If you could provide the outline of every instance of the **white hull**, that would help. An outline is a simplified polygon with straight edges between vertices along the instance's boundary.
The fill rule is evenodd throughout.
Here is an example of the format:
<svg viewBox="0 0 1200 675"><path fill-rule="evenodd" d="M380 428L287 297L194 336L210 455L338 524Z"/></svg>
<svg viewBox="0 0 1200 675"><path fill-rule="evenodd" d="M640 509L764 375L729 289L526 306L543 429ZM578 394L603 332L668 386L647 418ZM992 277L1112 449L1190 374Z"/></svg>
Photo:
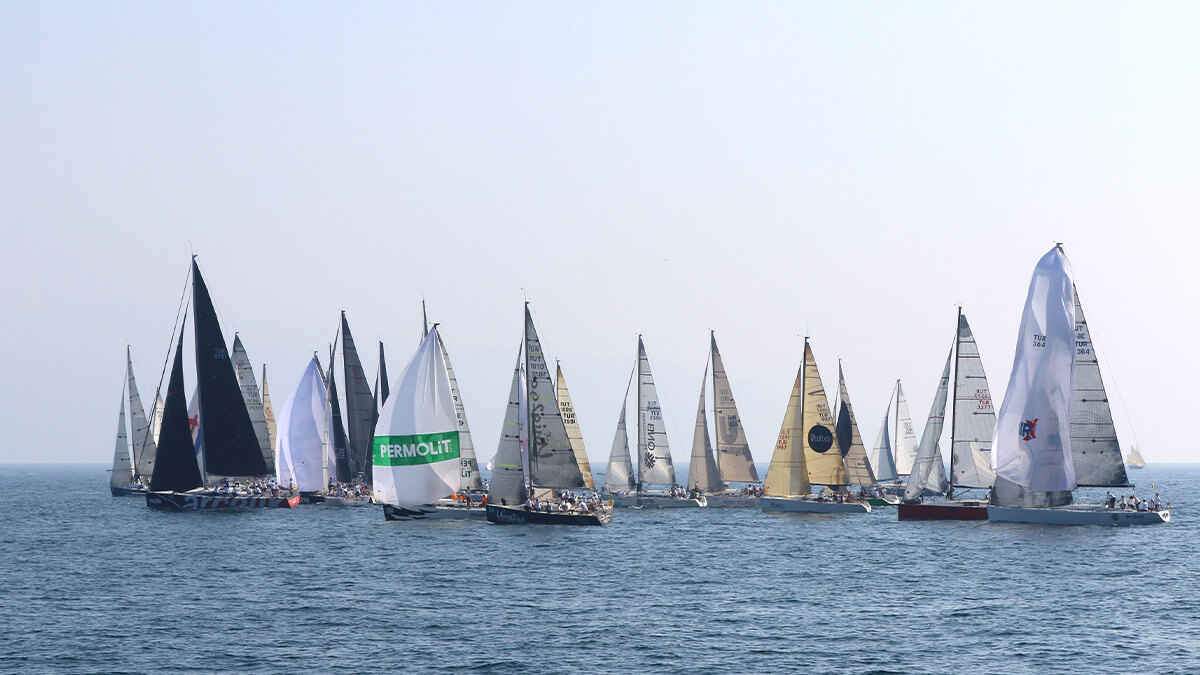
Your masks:
<svg viewBox="0 0 1200 675"><path fill-rule="evenodd" d="M988 506L988 517L991 522L997 522L1054 525L1106 525L1119 526L1161 524L1170 521L1170 511L1153 511L1109 510L1102 507L1092 508L1065 507L1055 508L1016 508Z"/></svg>
<svg viewBox="0 0 1200 675"><path fill-rule="evenodd" d="M759 497L743 494L719 494L706 494L707 508L759 508Z"/></svg>
<svg viewBox="0 0 1200 675"><path fill-rule="evenodd" d="M759 498L760 507L765 512L829 513L871 513L871 505L861 502L852 502L842 503L827 501L818 501L810 499L797 497L772 497L764 496Z"/></svg>
<svg viewBox="0 0 1200 675"><path fill-rule="evenodd" d="M694 498L676 498L668 495L643 493L639 495L633 494L612 498L613 507L670 509L679 508L698 508L707 506L706 497Z"/></svg>

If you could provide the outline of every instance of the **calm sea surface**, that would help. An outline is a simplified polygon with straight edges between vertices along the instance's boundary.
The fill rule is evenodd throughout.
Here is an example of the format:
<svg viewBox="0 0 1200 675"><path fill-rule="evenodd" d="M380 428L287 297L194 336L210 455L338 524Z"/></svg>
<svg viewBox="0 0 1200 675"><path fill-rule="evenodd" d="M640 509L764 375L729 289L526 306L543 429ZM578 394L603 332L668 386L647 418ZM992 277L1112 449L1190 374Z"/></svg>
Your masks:
<svg viewBox="0 0 1200 675"><path fill-rule="evenodd" d="M1118 672L1200 672L1200 466L1158 465L1133 473L1140 495L1152 495L1151 482L1177 507L1170 525L1140 528L1057 528L960 522L898 523L893 509L866 516L767 515L748 509L649 511L619 510L608 528L501 527L480 523L385 523L378 508L324 508L221 513L163 513L147 510L143 499L109 497L105 466L0 466L0 672L251 672L550 673L847 672L855 673Z"/></svg>

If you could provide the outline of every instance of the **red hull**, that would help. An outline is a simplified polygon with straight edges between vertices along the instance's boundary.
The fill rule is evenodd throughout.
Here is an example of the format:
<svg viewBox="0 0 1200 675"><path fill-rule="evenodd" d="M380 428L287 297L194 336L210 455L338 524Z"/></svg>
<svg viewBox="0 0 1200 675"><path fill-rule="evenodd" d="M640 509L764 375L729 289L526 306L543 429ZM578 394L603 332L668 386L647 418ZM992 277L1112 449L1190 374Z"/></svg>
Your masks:
<svg viewBox="0 0 1200 675"><path fill-rule="evenodd" d="M988 511L985 503L971 504L957 502L955 503L933 503L911 504L902 503L898 505L898 520L902 521L909 520L988 520Z"/></svg>

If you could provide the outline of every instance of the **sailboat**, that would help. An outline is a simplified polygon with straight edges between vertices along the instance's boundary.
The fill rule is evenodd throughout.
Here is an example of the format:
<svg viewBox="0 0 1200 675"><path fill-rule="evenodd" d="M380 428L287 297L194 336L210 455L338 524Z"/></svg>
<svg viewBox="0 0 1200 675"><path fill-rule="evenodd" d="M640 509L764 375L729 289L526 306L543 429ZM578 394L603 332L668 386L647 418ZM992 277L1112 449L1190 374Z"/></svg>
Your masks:
<svg viewBox="0 0 1200 675"><path fill-rule="evenodd" d="M283 433L276 435L276 445L274 451L276 474L280 485L298 491L302 494L318 492L325 489L328 483L328 471L324 445L325 433L327 392L320 364L314 354L297 384L287 398L280 412L279 423Z"/></svg>
<svg viewBox="0 0 1200 675"><path fill-rule="evenodd" d="M1139 470L1145 468L1145 463L1140 453L1135 446L1131 448L1127 458L1126 463L1128 469Z"/></svg>
<svg viewBox="0 0 1200 675"><path fill-rule="evenodd" d="M715 340L715 332L710 330L710 349L709 360L712 366L713 398L713 415L715 430L712 452L715 456L716 482L706 487L700 486L698 481L692 481L691 474L698 462L697 441L706 442L699 436L694 437L693 450L693 462L689 469L689 488L696 488L704 492L706 505L711 508L758 508L758 500L756 488L760 481L736 405L723 361ZM732 483L740 483L744 487L734 488ZM704 391L702 386L701 396L703 405ZM705 420L705 433L707 437L707 424Z"/></svg>
<svg viewBox="0 0 1200 675"><path fill-rule="evenodd" d="M123 459L119 454L114 457L113 473L110 482L110 493L115 496L143 495L146 491L146 487L151 475L156 453L156 440L154 436L155 420L147 420L141 401L134 376L130 349L127 345L127 357L126 390L121 411L120 429L125 430L125 410L127 405L129 412L130 431L122 435L126 447ZM126 476L125 463L129 465L131 475Z"/></svg>
<svg viewBox="0 0 1200 675"><path fill-rule="evenodd" d="M807 336L804 345L804 361L799 368L759 501L763 512L852 513L869 513L872 507L867 503L824 498L810 494L813 484L839 488L849 484L849 479L840 452L830 452L835 445L834 421Z"/></svg>
<svg viewBox="0 0 1200 675"><path fill-rule="evenodd" d="M618 497L623 496L636 490L635 474L630 453L626 421L626 404L634 373L631 372L622 404L602 487L602 493Z"/></svg>
<svg viewBox="0 0 1200 675"><path fill-rule="evenodd" d="M1096 410L1091 399L1081 401L1080 385L1094 397L1099 382L1097 365L1090 373L1094 360L1090 340L1079 341L1082 316L1070 264L1059 245L1041 257L1034 271L1022 317L1013 369L997 420L990 463L996 477L988 512L990 522L1066 525L1140 525L1170 522L1170 511L1127 511L1087 505L1072 506L1074 489L1081 484L1079 477L1094 478L1105 467L1092 464L1112 454L1087 442L1096 430L1077 426L1078 422L1094 423Z"/></svg>
<svg viewBox="0 0 1200 675"><path fill-rule="evenodd" d="M527 302L524 312L523 364L519 356L501 439L486 505L488 522L503 524L607 525L612 519L611 506L594 499L586 499L572 492L588 489L556 397L557 383L551 376ZM525 452L521 453L521 438L526 439Z"/></svg>
<svg viewBox="0 0 1200 675"><path fill-rule="evenodd" d="M450 384L449 369L436 323L425 336L413 357L397 379L381 412L375 430L372 454L373 492L375 501L383 504L385 519L395 521L450 519L483 519L485 514L481 505L462 502L449 498L461 488L461 459L462 436Z"/></svg>
<svg viewBox="0 0 1200 675"><path fill-rule="evenodd" d="M327 389L330 399L331 441L336 462L336 482L341 486L354 484L360 481L369 482L367 475L370 471L372 441L377 418L375 400L360 360L345 312L342 311L329 367ZM335 370L339 352L342 368L345 406L338 395Z"/></svg>
<svg viewBox="0 0 1200 675"><path fill-rule="evenodd" d="M991 440L995 429L995 418L990 391L974 337L966 317L959 308L954 344L945 366L911 475L905 491L905 500L898 508L898 520L987 520L986 500L953 499L954 487L970 489L990 489L994 481L994 475L990 467ZM953 399L951 410L951 451L949 476L945 475L939 443L943 428L952 362L954 372ZM944 492L945 501L923 502L922 493Z"/></svg>
<svg viewBox="0 0 1200 675"><path fill-rule="evenodd" d="M614 506L641 508L693 508L707 506L706 497L689 495L677 485L666 429L656 388L642 337L639 334L637 376L638 384L638 459L633 494L617 495L612 498ZM651 491L646 488L651 485L669 485L669 491Z"/></svg>
<svg viewBox="0 0 1200 675"><path fill-rule="evenodd" d="M267 466L246 407L209 292L193 256L192 265L192 303L196 364L199 436L203 439L205 473L218 476L265 476L272 472ZM205 480L199 466L190 431L184 391L182 355L184 330L181 326L165 404L160 442L146 499L150 508L180 510L252 507L292 507L299 503L299 495L285 497L264 495L238 494L227 491L205 490Z"/></svg>
<svg viewBox="0 0 1200 675"><path fill-rule="evenodd" d="M903 392L901 382L898 378L875 444L872 455L869 460L877 481L882 486L899 486L899 478L909 476L915 458L918 442L906 399Z"/></svg>
<svg viewBox="0 0 1200 675"><path fill-rule="evenodd" d="M125 397L123 388L113 462L110 478L110 491L113 496L126 496L145 489L136 485L126 426L125 405Z"/></svg>

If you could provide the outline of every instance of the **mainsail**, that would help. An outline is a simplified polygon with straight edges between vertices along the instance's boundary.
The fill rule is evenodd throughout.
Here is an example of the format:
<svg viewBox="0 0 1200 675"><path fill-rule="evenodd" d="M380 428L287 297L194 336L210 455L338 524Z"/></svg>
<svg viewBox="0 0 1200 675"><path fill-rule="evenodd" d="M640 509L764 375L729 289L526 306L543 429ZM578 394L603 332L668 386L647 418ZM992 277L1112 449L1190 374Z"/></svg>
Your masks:
<svg viewBox="0 0 1200 675"><path fill-rule="evenodd" d="M675 475L664 421L648 359L640 334L638 344L639 420L638 451L639 457L638 486L649 484L675 485Z"/></svg>
<svg viewBox="0 0 1200 675"><path fill-rule="evenodd" d="M239 335L235 332L232 354L232 362L234 366L242 396L265 462L268 467L275 466L274 458L266 423L265 413L252 366Z"/></svg>
<svg viewBox="0 0 1200 675"><path fill-rule="evenodd" d="M811 347L806 338L805 343L803 422L803 433L800 441L804 447L809 480L813 485L846 486L850 482L840 452L828 452L835 447L834 420Z"/></svg>
<svg viewBox="0 0 1200 675"><path fill-rule="evenodd" d="M561 367L559 366L556 373L557 386L556 397L576 462L579 465L586 489L594 489L594 480L590 468L590 464L578 422Z"/></svg>
<svg viewBox="0 0 1200 675"><path fill-rule="evenodd" d="M906 486L904 496L905 500L917 500L924 490L945 493L948 489L945 468L940 447L940 438L943 432L951 365L953 360L953 349L948 356L923 433L917 456Z"/></svg>
<svg viewBox="0 0 1200 675"><path fill-rule="evenodd" d="M1073 381L1075 372L1076 334L1075 304L1070 264L1057 246L1044 255L1035 269L1023 312L1012 373L998 417L992 448L992 467L997 477L996 502L1007 507L1010 498L1001 489L1002 478L1024 491L1037 493L1068 492L1076 487L1070 436L1072 393L1066 385Z"/></svg>
<svg viewBox="0 0 1200 675"><path fill-rule="evenodd" d="M847 388L839 359L839 404L835 431L838 447L841 453L850 484L863 486L874 485L876 481L873 471L867 460L867 455L849 398Z"/></svg>
<svg viewBox="0 0 1200 675"><path fill-rule="evenodd" d="M954 401L952 412L951 455L951 471L950 480L953 486L972 488L990 488L995 480L990 465L991 442L995 427L995 416L990 391L976 343L966 318L959 310L956 346Z"/></svg>
<svg viewBox="0 0 1200 675"><path fill-rule="evenodd" d="M1071 450L1076 480L1078 486L1107 487L1126 486L1129 482L1114 424L1107 394L1102 379L1097 357L1080 301L1075 288L1075 339L1076 363L1070 426Z"/></svg>
<svg viewBox="0 0 1200 675"><path fill-rule="evenodd" d="M356 480L360 473L365 475L368 471L374 428L376 421L376 409L370 386L355 347L355 343L349 328L346 313L341 311L341 323L342 351L346 406L347 446L347 464L349 471L349 480L343 482Z"/></svg>
<svg viewBox="0 0 1200 675"><path fill-rule="evenodd" d="M130 419L132 430L132 453L135 476L139 478L147 478L152 474L156 453L156 445L155 434L150 421L147 420L136 384L132 367L130 348L127 345L127 383Z"/></svg>
<svg viewBox="0 0 1200 675"><path fill-rule="evenodd" d="M801 436L803 432L803 413L805 373L805 363L798 370L793 388L765 479L763 483L763 495L784 497L810 494L811 488Z"/></svg>
<svg viewBox="0 0 1200 675"><path fill-rule="evenodd" d="M576 461L559 406L555 397L555 382L549 374L548 366L527 304L525 310L525 350L527 383L530 412L529 417L530 440L529 455L529 481L532 486L542 488L568 489L583 488L585 484L580 468Z"/></svg>
<svg viewBox="0 0 1200 675"><path fill-rule="evenodd" d="M878 483L890 483L898 480L898 475L892 454L891 439L889 432L891 412L891 397L872 453L871 464Z"/></svg>
<svg viewBox="0 0 1200 675"><path fill-rule="evenodd" d="M203 481L198 464L190 431L183 377L183 329L182 326L169 380L164 408L163 423L149 488L153 491L171 491L184 492L203 486Z"/></svg>
<svg viewBox="0 0 1200 675"><path fill-rule="evenodd" d="M701 387L689 467L688 482L689 489L696 489L708 492L719 492L725 488L713 454L711 441L708 430L706 411L706 389L708 373L706 368Z"/></svg>
<svg viewBox="0 0 1200 675"><path fill-rule="evenodd" d="M715 341L715 333L710 332L710 347L713 372L714 400L714 415L716 427L716 457L719 470L719 480L726 482L757 482L759 478L748 444L719 350Z"/></svg>
<svg viewBox="0 0 1200 675"><path fill-rule="evenodd" d="M603 488L609 492L630 491L635 489L634 471L630 454L626 422L626 404L632 379L632 372L622 402L621 410L606 470Z"/></svg>
<svg viewBox="0 0 1200 675"><path fill-rule="evenodd" d="M898 476L908 476L911 472L913 464L916 458L918 442L908 405L901 386L898 379L896 389L896 432L894 436L895 448L894 461Z"/></svg>
<svg viewBox="0 0 1200 675"><path fill-rule="evenodd" d="M268 446L274 449L274 441L277 436L277 432L276 421L272 409L267 380L266 364L263 364L262 379L262 391L263 411L267 430Z"/></svg>
<svg viewBox="0 0 1200 675"><path fill-rule="evenodd" d="M285 486L293 485L302 492L314 492L324 489L327 485L325 457L323 442L327 392L319 364L315 355L306 368L300 380L289 395L280 413L279 425L284 433L277 435L276 469L279 482Z"/></svg>
<svg viewBox="0 0 1200 675"><path fill-rule="evenodd" d="M199 421L203 443L205 466L208 474L226 476L263 476L271 472L266 465L227 350L216 313L208 290L197 265L193 259L193 308L195 317L196 372L200 414Z"/></svg>
<svg viewBox="0 0 1200 675"><path fill-rule="evenodd" d="M471 434L465 413L465 408L457 384L457 380L443 341L442 352L448 373L460 436L460 487L465 490L482 488L482 481L480 472Z"/></svg>
<svg viewBox="0 0 1200 675"><path fill-rule="evenodd" d="M330 365L325 378L327 386L327 401L325 410L326 420L326 462L331 468L330 475L335 477L338 483L350 483L354 477L349 457L348 444L343 422L334 369L336 360L331 353Z"/></svg>
<svg viewBox="0 0 1200 675"><path fill-rule="evenodd" d="M518 505L524 502L527 494L525 484L522 455L522 412L526 406L522 403L526 389L521 366L522 357L519 349L517 363L514 370L504 422L489 484L488 501L495 504L506 505Z"/></svg>
<svg viewBox="0 0 1200 675"><path fill-rule="evenodd" d="M121 487L129 485L134 482L134 474L126 428L124 393L123 391L119 417L118 429L116 437L114 455L110 483L110 487Z"/></svg>
<svg viewBox="0 0 1200 675"><path fill-rule="evenodd" d="M373 444L374 496L385 504L412 506L426 504L457 491L460 485L459 468L459 435L449 380L436 326L426 337L398 379L395 393L381 413Z"/></svg>

